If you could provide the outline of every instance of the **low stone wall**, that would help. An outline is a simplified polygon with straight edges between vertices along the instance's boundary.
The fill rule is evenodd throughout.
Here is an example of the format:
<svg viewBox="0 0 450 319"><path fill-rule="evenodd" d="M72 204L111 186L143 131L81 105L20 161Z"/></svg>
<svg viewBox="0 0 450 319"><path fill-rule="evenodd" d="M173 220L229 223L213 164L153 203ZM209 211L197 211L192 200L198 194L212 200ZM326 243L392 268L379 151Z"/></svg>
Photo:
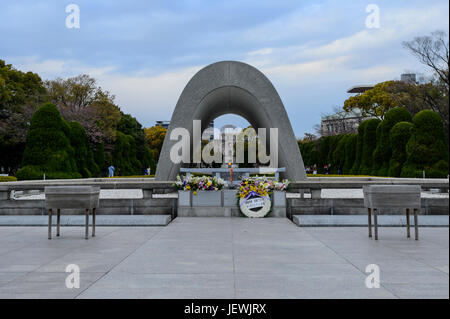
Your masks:
<svg viewBox="0 0 450 319"><path fill-rule="evenodd" d="M287 199L286 213L288 217L295 215L363 215L367 214L362 198L354 198L334 199L328 198L316 199L304 198L306 199L295 198ZM174 217L177 216L178 202L177 198L146 198L141 199L100 199L100 206L97 210L98 214L117 215L159 215L166 214ZM0 200L0 215L46 215L44 200ZM421 198L422 208L419 214L428 215L448 215L449 198ZM182 212L178 208L178 213L184 216L210 216L212 207L183 207ZM219 216L242 216L239 209L235 203L234 205L225 206L224 214ZM387 214L391 215L404 214L404 211L392 210L380 210L380 214ZM85 213L83 210L76 210L66 209L61 212L68 215L71 214L76 215Z"/></svg>
<svg viewBox="0 0 450 319"><path fill-rule="evenodd" d="M101 198L97 214L132 215L158 215L167 214L176 217L181 212L178 208L178 199L157 196L157 194L165 194L174 192L173 182L167 181L163 182L150 179L82 179L78 180L58 180L14 182L0 183L0 215L46 215L44 200L14 200L10 195L12 191L28 192L32 194L42 192L45 186L82 185L98 186L102 189L142 189L143 198L126 198L119 199ZM305 190L311 190L312 198L287 198L286 207L282 207L286 213L287 217L294 215L363 215L367 214L362 198L320 198L320 189L346 189L350 188L359 189L366 185L393 185L398 184L421 185L422 189L435 188L448 190L449 180L445 179L358 178L311 178L305 181L291 183L291 192L297 190L301 193ZM422 198L420 214L433 215L448 215L449 198ZM242 216L232 191L221 199L225 210L218 216ZM185 207L182 216L211 216L211 207ZM404 212L393 210L381 210L379 214L403 214ZM68 210L62 210L62 214L83 214L82 210ZM313 190L318 194L313 196ZM229 200L230 205L226 204Z"/></svg>
<svg viewBox="0 0 450 319"><path fill-rule="evenodd" d="M176 198L146 198L141 199L100 199L100 205L97 210L97 214L114 215L170 215L174 217L176 214ZM46 215L45 206L45 200L4 200L0 202L0 215ZM62 209L62 214L67 215L73 215L84 214L84 209Z"/></svg>
<svg viewBox="0 0 450 319"><path fill-rule="evenodd" d="M367 215L367 210L364 206L364 198L330 198L312 199L308 198L304 199L292 198L288 200L287 213L289 217L295 215ZM449 202L449 198L422 198L420 214L425 215L448 215ZM405 214L405 212L397 209L379 209L379 214L388 214L390 215Z"/></svg>

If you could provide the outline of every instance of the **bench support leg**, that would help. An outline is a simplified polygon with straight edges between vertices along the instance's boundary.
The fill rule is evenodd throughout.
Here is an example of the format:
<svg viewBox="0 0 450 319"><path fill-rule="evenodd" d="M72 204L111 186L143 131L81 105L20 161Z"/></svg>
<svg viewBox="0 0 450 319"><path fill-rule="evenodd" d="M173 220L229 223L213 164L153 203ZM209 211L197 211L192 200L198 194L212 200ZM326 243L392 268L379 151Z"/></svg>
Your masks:
<svg viewBox="0 0 450 319"><path fill-rule="evenodd" d="M60 236L60 210L58 207L57 212L57 232L56 236Z"/></svg>
<svg viewBox="0 0 450 319"><path fill-rule="evenodd" d="M95 232L96 216L96 208L93 208L92 213L92 237L95 237Z"/></svg>
<svg viewBox="0 0 450 319"><path fill-rule="evenodd" d="M418 237L418 209L414 209L414 216L415 232L415 240L416 240L420 239Z"/></svg>
<svg viewBox="0 0 450 319"><path fill-rule="evenodd" d="M52 209L49 209L48 216L49 216L48 221L48 239L52 239L52 228L51 230L52 224Z"/></svg>
<svg viewBox="0 0 450 319"><path fill-rule="evenodd" d="M373 208L374 220L374 226L375 236L375 240L378 240L378 227L377 218L378 212L376 208L374 210Z"/></svg>
<svg viewBox="0 0 450 319"><path fill-rule="evenodd" d="M372 221L371 212L371 208L368 208L368 224L369 238L372 238Z"/></svg>
<svg viewBox="0 0 450 319"><path fill-rule="evenodd" d="M410 238L410 209L408 208L406 208L406 220L407 218L406 222L408 223L406 223L407 227L407 238Z"/></svg>
<svg viewBox="0 0 450 319"><path fill-rule="evenodd" d="M89 223L89 209L86 209L86 214L85 218L86 216L85 225L85 239L88 239L88 235Z"/></svg>

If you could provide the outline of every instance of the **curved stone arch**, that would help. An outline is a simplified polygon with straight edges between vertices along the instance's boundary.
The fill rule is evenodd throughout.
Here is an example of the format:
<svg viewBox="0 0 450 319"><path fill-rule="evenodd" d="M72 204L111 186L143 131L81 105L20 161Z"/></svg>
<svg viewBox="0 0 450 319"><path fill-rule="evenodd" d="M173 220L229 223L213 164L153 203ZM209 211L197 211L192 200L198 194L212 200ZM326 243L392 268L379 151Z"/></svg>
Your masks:
<svg viewBox="0 0 450 319"><path fill-rule="evenodd" d="M279 142L278 157L279 167L286 167L286 173L282 177L297 181L306 179L303 162L297 142L288 117L282 102L275 88L265 75L255 68L245 63L233 61L223 61L209 65L197 72L187 84L180 96L172 116L168 130L162 148L155 176L156 180L175 180L182 163L176 164L170 160L170 149L177 141L170 140L170 134L172 130L179 127L186 128L190 133L192 139L193 120L202 120L202 132L210 121L222 115L231 113L242 116L255 128L267 128L267 140L269 140L269 128L278 128L278 138Z"/></svg>

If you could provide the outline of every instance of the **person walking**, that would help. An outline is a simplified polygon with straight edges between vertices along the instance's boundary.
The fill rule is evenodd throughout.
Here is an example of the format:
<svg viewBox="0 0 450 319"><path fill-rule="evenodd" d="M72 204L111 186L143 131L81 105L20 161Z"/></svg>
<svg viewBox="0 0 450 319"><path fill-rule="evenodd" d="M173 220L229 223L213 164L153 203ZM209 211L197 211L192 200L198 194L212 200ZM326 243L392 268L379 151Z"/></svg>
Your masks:
<svg viewBox="0 0 450 319"><path fill-rule="evenodd" d="M151 169L150 165L147 169L147 175L149 176L151 173Z"/></svg>
<svg viewBox="0 0 450 319"><path fill-rule="evenodd" d="M114 171L115 169L113 165L112 165L108 167L109 175L109 177L113 177L114 175Z"/></svg>

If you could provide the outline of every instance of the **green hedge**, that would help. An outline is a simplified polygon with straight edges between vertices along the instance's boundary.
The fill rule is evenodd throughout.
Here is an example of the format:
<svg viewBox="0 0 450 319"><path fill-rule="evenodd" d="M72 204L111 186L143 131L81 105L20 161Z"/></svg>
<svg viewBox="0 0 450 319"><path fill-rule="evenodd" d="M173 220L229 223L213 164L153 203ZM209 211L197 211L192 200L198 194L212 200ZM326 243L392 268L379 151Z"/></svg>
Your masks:
<svg viewBox="0 0 450 319"><path fill-rule="evenodd" d="M395 124L390 131L390 142L392 151L392 155L389 163L389 167L388 176L396 177L400 177L402 167L407 158L406 151L406 145L411 136L411 132L414 127L412 123L408 122L400 122Z"/></svg>
<svg viewBox="0 0 450 319"><path fill-rule="evenodd" d="M373 158L373 153L376 147L376 131L380 121L379 119L370 119L363 122L368 122L364 127L364 133L362 149L361 163L359 171L359 174L370 175L372 170Z"/></svg>
<svg viewBox="0 0 450 319"><path fill-rule="evenodd" d="M406 109L398 107L391 110L387 113L384 120L372 119L365 120L359 125L357 134L346 134L323 137L314 141L306 142L299 141L299 146L305 165L310 166L317 164L319 174L323 172L323 165L332 164L330 174L336 174L341 167L343 174L354 175L404 177L422 177L422 170L426 171L426 177L447 177L449 170L448 163L449 154L442 119L438 114L430 110L425 110L418 113L411 122L411 115Z"/></svg>
<svg viewBox="0 0 450 319"><path fill-rule="evenodd" d="M411 122L411 115L407 109L403 107L397 107L388 111L385 115L384 119L379 124L377 128L377 145L375 150L373 154L373 159L372 174L380 176L387 176L388 174L392 152L392 148L391 144L390 133L391 129L399 122Z"/></svg>
<svg viewBox="0 0 450 319"><path fill-rule="evenodd" d="M13 176L0 176L0 182L6 182L17 181L17 178Z"/></svg>
<svg viewBox="0 0 450 319"><path fill-rule="evenodd" d="M349 174L351 173L353 164L355 160L356 149L358 136L356 135L358 134L349 134L346 139L345 142L345 161L343 169L343 173L345 174Z"/></svg>
<svg viewBox="0 0 450 319"><path fill-rule="evenodd" d="M70 128L69 137L71 145L74 150L74 157L77 167L78 172L82 177L87 178L93 176L97 176L99 172L99 166L95 163L93 153L90 147L87 135L85 130L82 125L74 121L68 123Z"/></svg>
<svg viewBox="0 0 450 319"><path fill-rule="evenodd" d="M367 125L367 121L362 121L358 127L357 140L355 148L355 158L350 174L357 175L359 174L361 164L362 154L364 135L365 129Z"/></svg>
<svg viewBox="0 0 450 319"><path fill-rule="evenodd" d="M406 146L406 161L401 172L401 177L422 177L422 171L424 170L427 177L447 177L449 171L448 169L449 153L442 119L438 114L430 110L423 110L415 115L413 119L413 127L411 131L411 136Z"/></svg>
<svg viewBox="0 0 450 319"><path fill-rule="evenodd" d="M337 143L334 149L331 154L331 160L330 158L331 167L331 171L330 173L334 174L338 173L339 169L343 170L345 164L346 158L346 142L349 136L347 135L336 135L338 136L337 141Z"/></svg>
<svg viewBox="0 0 450 319"><path fill-rule="evenodd" d="M137 159L136 152L136 146L135 139L130 135L117 131L116 138L115 149L114 149L112 162L115 167L115 175L119 175L119 169L122 175L138 175L142 170L142 163Z"/></svg>

